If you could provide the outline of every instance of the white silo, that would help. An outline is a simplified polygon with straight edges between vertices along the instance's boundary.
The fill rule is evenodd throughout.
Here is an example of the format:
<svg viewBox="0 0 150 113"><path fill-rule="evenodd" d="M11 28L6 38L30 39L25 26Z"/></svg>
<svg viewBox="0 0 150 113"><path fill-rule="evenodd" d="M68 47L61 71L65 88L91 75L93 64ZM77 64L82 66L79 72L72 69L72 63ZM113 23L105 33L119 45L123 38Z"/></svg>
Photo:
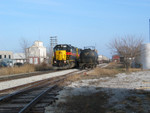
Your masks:
<svg viewBox="0 0 150 113"><path fill-rule="evenodd" d="M44 61L46 58L46 49L43 45L43 42L39 41L35 41L33 45L30 47L26 49L27 54L29 61L30 64L39 64L43 62L44 62Z"/></svg>
<svg viewBox="0 0 150 113"><path fill-rule="evenodd" d="M143 44L141 47L141 53L140 57L141 55L141 60L140 58L143 69L150 69L150 43L147 44Z"/></svg>

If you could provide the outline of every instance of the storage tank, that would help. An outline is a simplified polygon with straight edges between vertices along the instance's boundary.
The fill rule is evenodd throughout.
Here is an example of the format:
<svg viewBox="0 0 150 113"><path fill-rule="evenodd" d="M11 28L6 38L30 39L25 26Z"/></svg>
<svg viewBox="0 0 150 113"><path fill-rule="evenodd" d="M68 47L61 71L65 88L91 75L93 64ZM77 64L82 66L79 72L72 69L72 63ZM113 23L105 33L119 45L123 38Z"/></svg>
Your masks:
<svg viewBox="0 0 150 113"><path fill-rule="evenodd" d="M141 53L140 57L141 55L141 60L140 58L143 69L150 69L150 43L147 44L143 44L141 47Z"/></svg>
<svg viewBox="0 0 150 113"><path fill-rule="evenodd" d="M86 49L82 50L80 54L79 65L80 68L88 67L89 68L96 67L96 66L98 63L98 55L96 51L94 50L89 49Z"/></svg>

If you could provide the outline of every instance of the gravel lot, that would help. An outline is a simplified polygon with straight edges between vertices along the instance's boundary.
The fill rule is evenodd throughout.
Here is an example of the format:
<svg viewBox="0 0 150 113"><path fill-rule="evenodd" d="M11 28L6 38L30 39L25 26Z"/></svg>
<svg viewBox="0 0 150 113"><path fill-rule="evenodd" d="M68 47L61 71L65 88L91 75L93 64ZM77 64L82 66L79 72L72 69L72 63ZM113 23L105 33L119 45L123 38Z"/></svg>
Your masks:
<svg viewBox="0 0 150 113"><path fill-rule="evenodd" d="M101 92L106 92L109 97L107 104L104 106L109 109L108 110L107 113L150 113L150 71L143 71L141 72L134 72L129 74L121 73L123 74L118 74L114 77L103 77L99 79L93 79L83 80L77 81L72 83L66 87L61 91L59 97L58 95L59 100L51 106L47 107L45 112L48 113L58 113L66 113L56 106L60 103L65 102L68 96L83 95L88 95L92 93Z"/></svg>

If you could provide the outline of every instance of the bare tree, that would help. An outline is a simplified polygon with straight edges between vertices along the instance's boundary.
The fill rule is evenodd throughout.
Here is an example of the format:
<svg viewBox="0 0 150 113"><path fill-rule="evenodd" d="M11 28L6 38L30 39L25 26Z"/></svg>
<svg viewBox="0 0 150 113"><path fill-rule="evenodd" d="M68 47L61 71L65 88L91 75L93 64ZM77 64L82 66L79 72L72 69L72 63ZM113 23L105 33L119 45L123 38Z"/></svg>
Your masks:
<svg viewBox="0 0 150 113"><path fill-rule="evenodd" d="M47 52L48 64L51 64L51 55L52 57L51 48L49 44L47 47Z"/></svg>
<svg viewBox="0 0 150 113"><path fill-rule="evenodd" d="M27 52L27 48L29 48L29 44L28 40L27 40L23 38L20 40L20 44L22 52L25 54L25 59L27 60L28 59Z"/></svg>
<svg viewBox="0 0 150 113"><path fill-rule="evenodd" d="M124 66L125 66L127 71L128 71L128 70L131 65L131 64L136 57L140 55L140 51L141 45L143 41L141 37L129 36L124 36L126 37L117 38L112 41L109 46L111 48L112 52L116 53L117 54L122 57L124 57L124 62L123 60Z"/></svg>

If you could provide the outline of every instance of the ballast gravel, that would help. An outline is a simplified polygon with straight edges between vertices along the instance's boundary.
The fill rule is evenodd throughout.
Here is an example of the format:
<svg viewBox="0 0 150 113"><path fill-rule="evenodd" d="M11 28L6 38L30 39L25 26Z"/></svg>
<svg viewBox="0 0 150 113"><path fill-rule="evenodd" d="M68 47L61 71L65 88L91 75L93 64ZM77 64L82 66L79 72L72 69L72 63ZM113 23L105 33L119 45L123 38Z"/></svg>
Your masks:
<svg viewBox="0 0 150 113"><path fill-rule="evenodd" d="M21 85L22 85L38 81L50 78L59 76L67 74L78 70L79 69L68 69L70 70L65 70L57 72L55 72L47 74L39 75L25 78L17 79L8 81L0 82L0 90L2 90L14 87Z"/></svg>

